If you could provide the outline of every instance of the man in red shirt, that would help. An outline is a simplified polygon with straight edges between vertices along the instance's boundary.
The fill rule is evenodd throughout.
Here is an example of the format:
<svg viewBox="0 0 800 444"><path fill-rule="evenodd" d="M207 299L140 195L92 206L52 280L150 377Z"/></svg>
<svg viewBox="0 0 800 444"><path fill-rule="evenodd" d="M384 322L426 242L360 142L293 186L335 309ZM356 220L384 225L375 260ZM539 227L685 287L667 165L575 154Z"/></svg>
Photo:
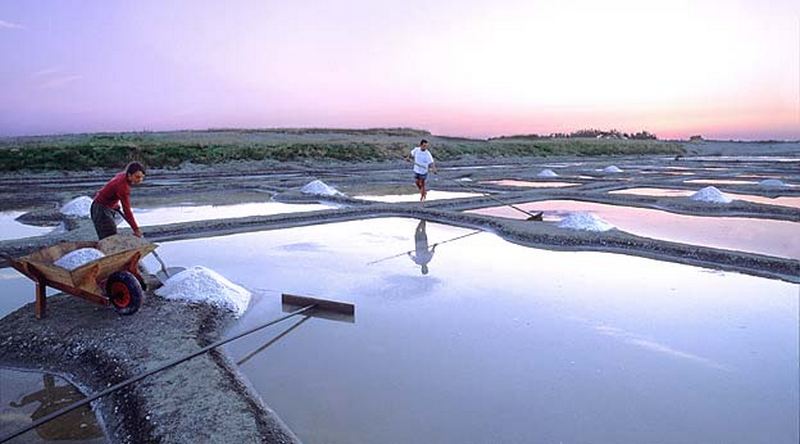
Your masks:
<svg viewBox="0 0 800 444"><path fill-rule="evenodd" d="M145 172L143 165L138 162L130 162L124 171L119 173L102 187L95 196L91 208L91 217L99 239L103 239L117 233L117 228L115 218L121 203L123 216L131 227L135 236L141 237L142 233L135 220L130 203L130 192L131 186L139 185L144 180Z"/></svg>

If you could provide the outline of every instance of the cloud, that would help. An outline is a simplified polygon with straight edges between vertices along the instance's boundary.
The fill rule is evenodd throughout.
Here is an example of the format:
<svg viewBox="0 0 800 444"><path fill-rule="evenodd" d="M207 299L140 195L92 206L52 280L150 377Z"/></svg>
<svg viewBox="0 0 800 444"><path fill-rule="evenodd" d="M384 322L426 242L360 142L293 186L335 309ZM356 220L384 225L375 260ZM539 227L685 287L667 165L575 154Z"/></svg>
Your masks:
<svg viewBox="0 0 800 444"><path fill-rule="evenodd" d="M80 75L67 75L69 76L64 76L52 78L40 85L41 88L46 89L54 89L84 78Z"/></svg>
<svg viewBox="0 0 800 444"><path fill-rule="evenodd" d="M0 29L24 29L26 28L22 25L15 23L2 20L0 20Z"/></svg>
<svg viewBox="0 0 800 444"><path fill-rule="evenodd" d="M42 69L32 74L32 77L37 78L39 77L50 76L57 74L63 71L61 67L47 67L49 68Z"/></svg>

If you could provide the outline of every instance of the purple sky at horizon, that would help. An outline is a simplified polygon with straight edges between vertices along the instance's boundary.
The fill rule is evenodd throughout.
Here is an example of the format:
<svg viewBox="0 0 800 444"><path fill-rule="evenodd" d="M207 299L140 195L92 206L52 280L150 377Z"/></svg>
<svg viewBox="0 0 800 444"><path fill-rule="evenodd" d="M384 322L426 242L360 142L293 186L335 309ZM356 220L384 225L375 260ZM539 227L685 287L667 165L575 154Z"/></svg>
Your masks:
<svg viewBox="0 0 800 444"><path fill-rule="evenodd" d="M464 0L457 2L411 0L391 3L384 0L298 1L231 0L113 1L4 0L0 2L0 136L80 132L197 129L225 127L415 127L441 135L480 137L529 133L568 132L584 128L615 129L626 132L647 130L663 138L687 138L694 134L723 139L800 139L800 4L795 0L610 0L606 1Z"/></svg>

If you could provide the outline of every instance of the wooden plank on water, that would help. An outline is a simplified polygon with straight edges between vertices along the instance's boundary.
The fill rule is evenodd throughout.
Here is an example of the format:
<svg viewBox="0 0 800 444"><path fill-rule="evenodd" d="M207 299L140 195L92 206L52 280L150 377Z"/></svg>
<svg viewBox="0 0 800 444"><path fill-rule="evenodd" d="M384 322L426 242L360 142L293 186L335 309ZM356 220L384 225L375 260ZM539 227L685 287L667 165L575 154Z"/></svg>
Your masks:
<svg viewBox="0 0 800 444"><path fill-rule="evenodd" d="M333 320L348 322L354 322L355 310L354 304L337 301L283 293L282 296L282 308L284 312L293 311L297 309L311 305L315 306L311 314L313 316Z"/></svg>

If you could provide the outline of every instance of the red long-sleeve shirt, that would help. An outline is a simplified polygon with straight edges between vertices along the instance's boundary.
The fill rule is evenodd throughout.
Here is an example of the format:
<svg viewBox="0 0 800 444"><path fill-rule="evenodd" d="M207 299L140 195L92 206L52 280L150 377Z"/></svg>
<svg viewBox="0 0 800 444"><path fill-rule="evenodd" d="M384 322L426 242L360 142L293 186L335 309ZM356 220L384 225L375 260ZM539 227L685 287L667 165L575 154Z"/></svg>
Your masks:
<svg viewBox="0 0 800 444"><path fill-rule="evenodd" d="M134 231L138 230L138 226L135 220L130 203L130 185L127 180L127 176L126 172L121 172L103 186L97 193L94 198L95 202L108 208L115 209L119 209L121 203L125 219Z"/></svg>

